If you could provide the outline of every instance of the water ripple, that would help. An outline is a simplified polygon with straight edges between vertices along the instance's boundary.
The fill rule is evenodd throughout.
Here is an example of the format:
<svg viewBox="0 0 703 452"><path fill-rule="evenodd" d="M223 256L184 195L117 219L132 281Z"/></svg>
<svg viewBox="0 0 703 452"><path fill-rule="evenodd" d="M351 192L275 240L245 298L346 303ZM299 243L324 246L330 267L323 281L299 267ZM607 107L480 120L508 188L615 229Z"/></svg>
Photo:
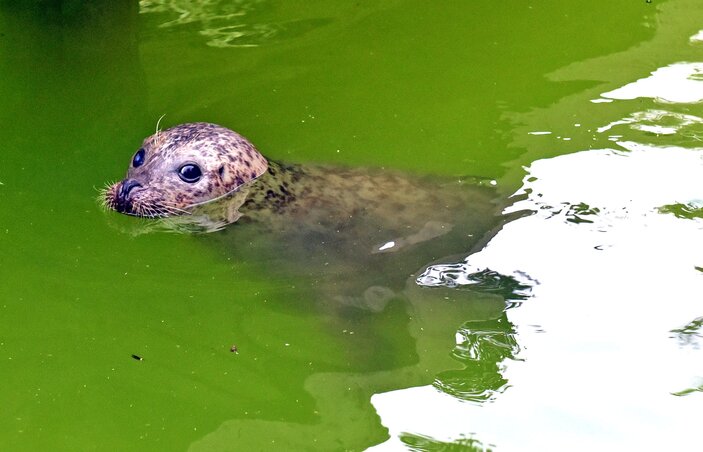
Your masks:
<svg viewBox="0 0 703 452"><path fill-rule="evenodd" d="M503 374L506 360L514 360L516 355L520 352L520 347L517 342L513 326L505 317L497 320L474 322L469 322L456 333L457 343L452 352L452 357L466 366L462 370L449 370L440 373L434 383L436 388L461 400L476 403L483 403L491 401L499 394L503 392L509 387L507 378Z"/></svg>
<svg viewBox="0 0 703 452"><path fill-rule="evenodd" d="M205 0L198 2L187 0L140 0L140 13L145 14L162 13L176 18L160 23L159 27L164 28L182 27L192 25L200 28L199 34L208 38L207 45L214 47L256 47L262 44L299 36L332 21L328 19L303 19L284 22L270 23L259 23L247 22L245 18L253 13L258 9L262 9L266 1L262 0L236 0L232 1L214 0Z"/></svg>
<svg viewBox="0 0 703 452"><path fill-rule="evenodd" d="M465 263L453 263L430 265L415 279L418 285L426 287L442 287L455 288L463 286L478 291L500 295L506 300L524 300L530 296L531 287L538 282L523 274L518 275L523 281L519 281L514 277L504 275L490 269L477 269Z"/></svg>
<svg viewBox="0 0 703 452"><path fill-rule="evenodd" d="M674 338L678 339L680 346L691 346L697 349L699 348L699 339L703 338L703 317L698 317L687 324L683 327L671 330Z"/></svg>

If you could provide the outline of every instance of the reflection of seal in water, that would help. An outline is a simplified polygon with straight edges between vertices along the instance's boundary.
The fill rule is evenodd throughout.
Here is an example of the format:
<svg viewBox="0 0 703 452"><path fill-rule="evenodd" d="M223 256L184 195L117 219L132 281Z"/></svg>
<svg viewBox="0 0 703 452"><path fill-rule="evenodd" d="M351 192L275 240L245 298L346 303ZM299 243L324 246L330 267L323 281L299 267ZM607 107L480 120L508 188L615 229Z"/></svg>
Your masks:
<svg viewBox="0 0 703 452"><path fill-rule="evenodd" d="M176 126L148 137L134 156L126 178L106 189L104 202L110 208L126 214L145 217L175 217L195 213L197 208L219 206L222 221L229 223L240 219L260 223L269 229L290 231L299 227L307 231L343 234L354 230L367 251L366 241L383 240L374 251L394 250L446 234L467 211L483 215L494 210L491 190L457 181L442 184L420 177L413 177L388 171L283 164L265 159L245 137L223 127L205 123L193 123Z"/></svg>

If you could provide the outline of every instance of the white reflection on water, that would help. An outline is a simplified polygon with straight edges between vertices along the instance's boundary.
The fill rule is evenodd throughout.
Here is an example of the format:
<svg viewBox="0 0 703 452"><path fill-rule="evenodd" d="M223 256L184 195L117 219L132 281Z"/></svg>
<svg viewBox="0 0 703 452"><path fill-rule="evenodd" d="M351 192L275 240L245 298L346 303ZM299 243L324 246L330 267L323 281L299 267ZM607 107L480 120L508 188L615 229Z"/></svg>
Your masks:
<svg viewBox="0 0 703 452"><path fill-rule="evenodd" d="M669 135L677 133L686 127L703 123L703 119L697 116L667 111L658 109L656 110L649 110L641 112L637 112L627 117L610 123L597 129L600 134L607 131L618 125L631 125L631 128L660 135Z"/></svg>
<svg viewBox="0 0 703 452"><path fill-rule="evenodd" d="M692 328L699 335L703 305L703 219L698 214L683 219L661 208L668 205L700 206L703 195L703 150L618 141L616 149L591 150L532 162L521 191L527 198L515 203L511 210L527 209L534 213L507 224L483 250L469 257L464 264L467 273L487 268L524 281L540 281L532 289L533 297L507 314L517 331L521 360L506 361L504 375L511 387L492 402L478 406L467 404L428 386L377 394L371 399L392 439L372 450L400 448L399 434L410 431L448 442L474 435L485 444L494 444L498 450L687 450L697 443L703 383L703 350L677 333ZM602 95L618 99L645 97L690 103L703 100L703 83L685 78L703 68L703 64L675 64L654 72L653 76ZM672 115L653 110L634 113L602 127L599 133L621 123L636 131L645 126L661 132L677 133L668 121ZM677 122L699 122L696 116L674 115ZM678 85L672 86L672 75L677 75Z"/></svg>
<svg viewBox="0 0 703 452"><path fill-rule="evenodd" d="M703 30L700 30L699 32L694 35L690 37L690 42L694 43L698 43L703 42Z"/></svg>
<svg viewBox="0 0 703 452"><path fill-rule="evenodd" d="M508 449L541 450L547 444L578 443L572 450L602 447L605 442L616 448L690 441L699 424L700 393L678 398L671 394L699 385L703 370L703 352L692 347L681 348L669 333L703 314L701 299L703 276L695 267L703 264L703 221L682 219L657 211L661 205L690 202L703 195L703 151L619 143L630 152L605 149L578 153L532 163L529 174L537 179L524 184L531 192L527 199L516 204L514 208L529 208L536 213L508 224L482 251L469 257L467 264L475 269L487 267L520 279L523 271L541 283L533 288L533 298L508 314L516 327L525 362L509 361L505 374L512 387L492 404L479 407L469 406L428 386L376 395L371 400L393 435L404 431L428 433L435 438L460 438L469 430L480 433L478 438ZM599 209L598 214L588 216L592 223L568 221L568 205L583 203ZM548 334L541 334L529 325L538 325Z"/></svg>
<svg viewBox="0 0 703 452"><path fill-rule="evenodd" d="M703 101L703 63L677 63L656 70L648 77L639 80L612 91L601 94L604 98L625 100L643 97L653 98L663 102L676 103L693 103Z"/></svg>
<svg viewBox="0 0 703 452"><path fill-rule="evenodd" d="M627 446L690 442L699 422L700 393L678 398L671 394L699 385L703 370L703 352L691 347L681 348L669 333L703 314L703 274L694 268L703 264L703 221L659 213L658 208L665 204L688 203L703 195L703 151L620 143L628 152L613 150L588 151L535 162L529 172L538 179L524 185L532 191L527 199L516 204L515 208L529 208L536 213L508 224L482 251L469 257L467 264L474 268L488 268L520 278L523 271L541 283L533 288L533 298L508 314L512 323L516 324L525 362L509 361L505 374L512 387L492 404L476 407L465 404L428 386L376 395L371 400L393 435L406 431L428 433L434 438L457 439L469 431L480 432L478 438L508 449L544 450L546 440L550 444L578 444L569 450L597 448L605 444ZM567 221L567 206L580 203L599 208L599 213L588 217L593 223ZM548 334L541 334L527 325L538 325Z"/></svg>

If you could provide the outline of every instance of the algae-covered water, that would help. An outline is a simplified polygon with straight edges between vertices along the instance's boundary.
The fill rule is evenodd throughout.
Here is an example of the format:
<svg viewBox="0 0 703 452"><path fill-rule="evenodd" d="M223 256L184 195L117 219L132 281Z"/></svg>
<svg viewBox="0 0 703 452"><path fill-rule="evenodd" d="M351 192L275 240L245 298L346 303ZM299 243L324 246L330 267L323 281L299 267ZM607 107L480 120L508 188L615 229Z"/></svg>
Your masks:
<svg viewBox="0 0 703 452"><path fill-rule="evenodd" d="M5 450L632 450L697 450L703 385L703 358L699 344L703 322L703 3L693 0L491 2L480 0L430 3L410 0L370 1L100 1L0 0L0 449ZM216 122L244 134L268 157L284 161L387 169L452 181L472 176L490 186L502 215L465 206L475 231L432 248L432 240L405 262L413 270L355 265L325 269L326 257L344 260L332 246L310 256L297 255L289 244L260 237L254 228L203 234L141 233L138 221L103 211L96 200L99 187L123 177L132 153L159 126L198 121Z"/></svg>

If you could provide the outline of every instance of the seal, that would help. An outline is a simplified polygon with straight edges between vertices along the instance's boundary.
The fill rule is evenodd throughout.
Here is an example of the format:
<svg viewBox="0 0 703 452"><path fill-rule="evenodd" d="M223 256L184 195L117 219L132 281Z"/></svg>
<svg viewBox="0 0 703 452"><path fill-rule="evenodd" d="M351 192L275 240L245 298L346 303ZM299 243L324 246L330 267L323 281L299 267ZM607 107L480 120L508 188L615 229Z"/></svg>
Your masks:
<svg viewBox="0 0 703 452"><path fill-rule="evenodd" d="M221 232L206 235L200 239L236 262L248 262L253 269L261 265L260 274L279 281L295 281L296 287L308 287L311 296L321 302L332 300L331 310L340 306L377 312L398 295L414 272L441 258L469 251L488 236L500 221L494 188L487 184L483 185L473 178L445 179L399 172L381 168L347 167L285 163L265 158L246 138L224 127L207 123L191 123L176 126L147 137L134 154L125 179L105 188L101 195L102 202L108 208L123 214L154 219L139 233L162 229L192 232Z"/></svg>
<svg viewBox="0 0 703 452"><path fill-rule="evenodd" d="M466 213L494 210L492 191L474 184L468 179L439 183L426 177L379 169L334 167L330 166L289 164L267 159L246 138L224 127L208 123L190 123L176 126L147 137L134 155L125 179L107 187L102 196L105 207L124 214L150 218L202 218L202 211L216 225L213 230L234 222L254 222L269 230L305 231L308 239L311 232L332 233L338 240L372 242L376 253L391 251L449 233Z"/></svg>

